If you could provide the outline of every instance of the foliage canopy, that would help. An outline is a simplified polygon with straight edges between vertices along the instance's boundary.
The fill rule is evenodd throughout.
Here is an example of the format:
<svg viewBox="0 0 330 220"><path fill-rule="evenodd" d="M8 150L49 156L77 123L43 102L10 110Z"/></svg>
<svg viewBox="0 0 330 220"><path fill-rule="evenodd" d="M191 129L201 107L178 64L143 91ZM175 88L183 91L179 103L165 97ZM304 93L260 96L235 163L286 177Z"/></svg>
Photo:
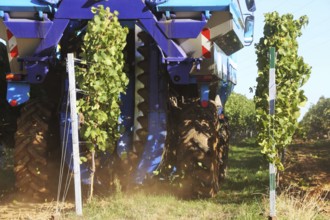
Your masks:
<svg viewBox="0 0 330 220"><path fill-rule="evenodd" d="M238 141L243 138L248 137L255 131L256 122L255 111L255 106L253 100L248 99L246 96L236 93L232 93L229 98L226 104L226 115L229 119L230 123L231 134L231 138Z"/></svg>
<svg viewBox="0 0 330 220"><path fill-rule="evenodd" d="M97 8L93 7L94 18L88 22L86 34L84 35L81 57L85 62L86 66L79 68L77 72L77 81L80 88L88 94L78 101L78 105L79 111L84 115L84 122L81 129L85 139L91 142L90 148L94 149L96 145L100 151L114 146L119 136L118 123L120 112L120 93L124 93L129 80L123 70L125 61L123 51L126 44L126 37L129 30L121 26L118 20L118 12L111 13L109 8L105 8L101 5Z"/></svg>
<svg viewBox="0 0 330 220"><path fill-rule="evenodd" d="M304 94L304 91L300 89L308 80L311 73L311 67L305 63L303 58L298 55L298 45L297 38L302 35L301 28L308 24L308 20L307 16L303 16L295 20L292 14L286 14L281 16L276 12L265 14L264 35L256 45L257 63L258 68L257 87L254 100L256 105L257 124L258 134L257 141L262 149L261 152L267 157L270 162L275 162L278 168L283 169L278 152L281 152L287 145L291 143L292 137L298 124L297 120L300 114L299 106L303 106L307 99ZM269 97L268 93L269 73L269 65L268 52L270 47L274 47L277 52L277 57L275 67L277 89L276 100L275 116L269 116ZM270 121L273 126L270 128Z"/></svg>
<svg viewBox="0 0 330 220"><path fill-rule="evenodd" d="M301 122L300 123L300 127L302 130L304 136L309 139L321 139L325 137L330 139L330 98L320 97L320 98L316 104L312 106L304 116Z"/></svg>

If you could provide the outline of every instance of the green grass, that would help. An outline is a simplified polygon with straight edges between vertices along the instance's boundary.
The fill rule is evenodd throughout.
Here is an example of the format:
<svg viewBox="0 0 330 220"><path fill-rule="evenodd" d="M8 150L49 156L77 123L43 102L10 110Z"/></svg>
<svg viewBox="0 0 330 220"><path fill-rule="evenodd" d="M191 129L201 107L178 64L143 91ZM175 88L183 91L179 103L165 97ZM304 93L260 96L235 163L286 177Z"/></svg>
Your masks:
<svg viewBox="0 0 330 220"><path fill-rule="evenodd" d="M187 201L179 200L173 196L165 195L152 196L141 193L136 193L129 195L124 195L101 199L96 199L84 208L84 218L87 219L197 219L252 219L250 220L259 219L263 219L260 215L261 208L261 204L256 203L246 204L247 203L239 204L220 204L214 200ZM66 217L72 219L77 219L72 213Z"/></svg>
<svg viewBox="0 0 330 220"><path fill-rule="evenodd" d="M229 165L228 174L227 178L222 187L222 189L219 194L220 198L225 201L223 202L231 203L235 202L239 203L246 202L253 202L257 198L261 198L261 195L267 192L268 182L268 168L267 164L263 159L260 153L258 148L253 145L249 146L231 146L229 157Z"/></svg>
<svg viewBox="0 0 330 220"><path fill-rule="evenodd" d="M243 147L231 146L228 176L225 182L221 186L221 190L219 194L216 198L205 200L181 200L172 195L149 195L142 192L137 192L130 194L122 193L118 193L114 196L101 198L101 197L96 198L90 203L84 206L84 218L89 219L252 219L264 219L262 199L267 190L267 183L268 179L266 165L261 156L258 148L251 146ZM70 213L66 218L75 219L74 214Z"/></svg>
<svg viewBox="0 0 330 220"><path fill-rule="evenodd" d="M251 220L266 219L268 215L268 165L264 160L257 147L252 142L231 147L228 175L226 181L221 185L221 190L216 198L204 200L181 200L172 195L152 195L141 192L135 192L130 194L124 193L118 193L109 197L97 197L83 208L84 215L83 219L174 219L236 219ZM283 219L294 220L299 219L304 220L315 219L324 220L330 217L321 212L322 208L322 202L319 197L314 195L307 198L298 198L291 196L287 191L277 197L277 210L279 219ZM68 213L64 215L66 219L82 219L77 217L73 213Z"/></svg>

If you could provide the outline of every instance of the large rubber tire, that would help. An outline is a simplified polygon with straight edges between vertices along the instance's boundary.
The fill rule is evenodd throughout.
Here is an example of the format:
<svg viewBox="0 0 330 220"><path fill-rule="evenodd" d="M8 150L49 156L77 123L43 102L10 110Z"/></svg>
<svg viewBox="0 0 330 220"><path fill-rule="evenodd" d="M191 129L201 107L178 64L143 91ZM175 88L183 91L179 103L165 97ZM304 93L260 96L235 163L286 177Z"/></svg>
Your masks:
<svg viewBox="0 0 330 220"><path fill-rule="evenodd" d="M48 178L47 171L47 147L48 123L50 119L51 113L48 109L47 105L37 100L33 100L24 105L21 110L21 116L18 120L17 125L17 131L15 137L14 162L14 170L16 178L16 182L15 184L19 191L30 196L34 199L42 199L46 198L48 194L47 184Z"/></svg>
<svg viewBox="0 0 330 220"><path fill-rule="evenodd" d="M208 107L204 108L200 106L199 102L194 102L183 107L180 121L178 125L177 165L177 172L180 178L177 178L179 182L179 193L186 198L205 198L214 197L217 193L219 189L219 180L220 156L218 147L220 142L219 132L219 123L216 106L210 102Z"/></svg>
<svg viewBox="0 0 330 220"><path fill-rule="evenodd" d="M222 119L220 119L220 127L218 132L220 137L220 140L218 148L219 150L219 158L220 162L219 175L219 183L221 183L225 178L227 174L228 163L229 151L229 135L230 137L229 130L229 123L227 118L226 117Z"/></svg>

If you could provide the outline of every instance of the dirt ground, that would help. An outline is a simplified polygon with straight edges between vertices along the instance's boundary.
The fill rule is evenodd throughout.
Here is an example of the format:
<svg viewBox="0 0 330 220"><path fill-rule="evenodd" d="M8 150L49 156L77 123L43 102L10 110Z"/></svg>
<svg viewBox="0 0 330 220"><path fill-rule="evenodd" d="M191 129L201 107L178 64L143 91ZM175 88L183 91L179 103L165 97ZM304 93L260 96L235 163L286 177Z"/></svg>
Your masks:
<svg viewBox="0 0 330 220"><path fill-rule="evenodd" d="M330 143L329 141L323 142L308 144L297 144L290 146L286 152L285 157L285 171L280 173L280 187L283 189L288 190L288 189L292 192L302 194L313 194L318 195L326 201L326 206L324 211L330 214Z"/></svg>
<svg viewBox="0 0 330 220"><path fill-rule="evenodd" d="M312 192L321 194L328 202L329 206L324 211L330 214L330 142L317 144L297 144L292 146L286 151L285 162L285 171L280 174L281 183L280 187L283 188L289 188L288 187L297 192ZM74 205L71 201L64 204L57 204L56 201L48 201L40 203L28 201L29 198L23 198L22 195L18 194L13 186L14 178L11 163L2 163L0 171L0 220L8 219L13 220L17 219L24 220L36 220L59 219L63 219L63 217L53 217L58 207L62 213L74 210Z"/></svg>
<svg viewBox="0 0 330 220"><path fill-rule="evenodd" d="M3 220L33 220L38 220L59 219L63 218L57 218L56 211L57 203L53 201L53 202L38 203L34 202L20 202L14 199L13 200L0 203L0 219ZM74 203L67 203L63 204L65 205L59 204L59 210L62 212L70 211L74 210Z"/></svg>
<svg viewBox="0 0 330 220"><path fill-rule="evenodd" d="M285 158L285 170L282 174L281 179L282 184L287 187L290 186L298 188L301 190L308 190L319 191L330 192L330 142L324 143L302 145L300 144L294 145L288 148Z"/></svg>
<svg viewBox="0 0 330 220"><path fill-rule="evenodd" d="M29 219L37 220L60 219L62 218L55 218L52 216L56 216L57 211L66 212L74 210L74 206L73 202L57 203L55 198L57 198L56 193L50 194L48 201L40 202L41 201L36 202L34 199L22 194L17 191L14 185L15 179L13 169L12 150L5 151L5 156L0 157L0 220L31 220ZM58 176L58 167L52 169L54 177L53 179ZM51 187L56 189L52 190L52 191L56 192L57 185L57 181L53 181L55 185ZM73 195L68 195L71 197Z"/></svg>

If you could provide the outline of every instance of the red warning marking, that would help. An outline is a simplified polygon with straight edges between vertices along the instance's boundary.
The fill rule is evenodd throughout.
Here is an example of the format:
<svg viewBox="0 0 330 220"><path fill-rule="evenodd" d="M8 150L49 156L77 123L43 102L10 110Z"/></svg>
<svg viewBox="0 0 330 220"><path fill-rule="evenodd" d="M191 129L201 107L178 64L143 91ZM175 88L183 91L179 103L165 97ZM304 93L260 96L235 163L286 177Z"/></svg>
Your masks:
<svg viewBox="0 0 330 220"><path fill-rule="evenodd" d="M211 58L211 48L210 33L210 29L206 28L204 28L201 33L202 43L202 56L205 58Z"/></svg>
<svg viewBox="0 0 330 220"><path fill-rule="evenodd" d="M18 49L17 44L10 52L10 56L13 58L17 57L18 55Z"/></svg>
<svg viewBox="0 0 330 220"><path fill-rule="evenodd" d="M13 34L9 29L6 30L7 34L8 42L8 47L10 51L9 52L10 58L9 56L10 61L12 58L18 57L19 53L18 55L18 49L16 37Z"/></svg>

